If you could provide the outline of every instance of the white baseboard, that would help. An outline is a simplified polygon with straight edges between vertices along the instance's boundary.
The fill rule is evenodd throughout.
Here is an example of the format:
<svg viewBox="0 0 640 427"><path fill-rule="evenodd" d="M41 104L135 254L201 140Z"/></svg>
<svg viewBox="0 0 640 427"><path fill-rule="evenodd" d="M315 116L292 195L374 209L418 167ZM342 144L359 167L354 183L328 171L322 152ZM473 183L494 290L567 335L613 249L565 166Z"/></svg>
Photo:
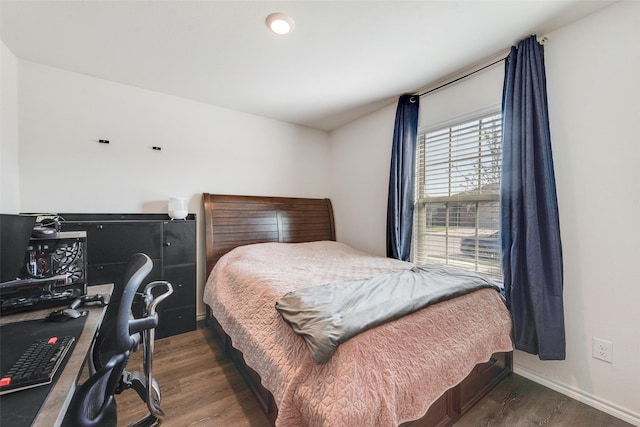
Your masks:
<svg viewBox="0 0 640 427"><path fill-rule="evenodd" d="M537 373L525 367L514 363L514 373L540 384L599 410L631 424L640 427L640 414L633 412L578 389L573 388L566 385L541 376Z"/></svg>

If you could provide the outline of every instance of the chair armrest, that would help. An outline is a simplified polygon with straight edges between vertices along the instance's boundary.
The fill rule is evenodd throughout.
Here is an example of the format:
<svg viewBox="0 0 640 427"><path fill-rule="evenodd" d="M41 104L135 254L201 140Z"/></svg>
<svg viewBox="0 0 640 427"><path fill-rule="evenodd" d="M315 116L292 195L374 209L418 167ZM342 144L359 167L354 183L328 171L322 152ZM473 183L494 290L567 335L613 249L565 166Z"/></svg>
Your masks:
<svg viewBox="0 0 640 427"><path fill-rule="evenodd" d="M173 288L170 282L164 281L155 281L147 284L144 289L143 293L143 297L146 305L146 313L149 317L155 315L157 305L173 293ZM153 290L159 286L164 286L166 288L164 292L157 296L153 296Z"/></svg>
<svg viewBox="0 0 640 427"><path fill-rule="evenodd" d="M158 319L157 314L153 314L155 315L136 319L130 319L129 324L129 334L133 335L142 331L154 328L156 328L158 324Z"/></svg>

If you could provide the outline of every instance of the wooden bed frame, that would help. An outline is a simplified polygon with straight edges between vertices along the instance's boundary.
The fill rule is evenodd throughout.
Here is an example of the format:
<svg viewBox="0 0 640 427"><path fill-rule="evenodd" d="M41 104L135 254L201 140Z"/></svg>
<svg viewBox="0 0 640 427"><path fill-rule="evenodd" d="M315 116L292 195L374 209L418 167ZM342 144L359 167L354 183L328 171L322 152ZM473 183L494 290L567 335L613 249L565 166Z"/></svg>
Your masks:
<svg viewBox="0 0 640 427"><path fill-rule="evenodd" d="M207 278L220 257L236 247L248 244L266 242L305 242L323 240L335 240L335 227L331 203L329 199L269 197L218 195L203 193L205 223L207 266ZM472 372L459 384L445 392L439 399L432 404L426 414L420 419L402 424L403 427L442 427L451 425L500 382L512 373L512 352L494 354L488 362L476 365ZM261 385L260 376L245 363L242 353L233 347L232 341L207 308L207 322L225 351L229 354L273 426L277 417L277 408L271 393Z"/></svg>

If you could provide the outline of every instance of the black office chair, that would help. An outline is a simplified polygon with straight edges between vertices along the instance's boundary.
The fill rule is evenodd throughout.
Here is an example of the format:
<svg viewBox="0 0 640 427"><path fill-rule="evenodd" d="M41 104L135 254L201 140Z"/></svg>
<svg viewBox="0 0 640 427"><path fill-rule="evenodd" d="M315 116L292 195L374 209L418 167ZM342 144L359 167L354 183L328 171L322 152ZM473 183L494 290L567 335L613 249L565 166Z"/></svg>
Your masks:
<svg viewBox="0 0 640 427"><path fill-rule="evenodd" d="M125 270L125 285L115 303L110 303L95 343L90 364L91 377L76 391L65 421L64 426L117 426L117 414L114 395L133 387L146 404L150 414L132 425L139 427L159 424L164 414L160 408L160 389L152 374L154 330L158 323L156 308L158 304L172 293L171 283L162 281L152 282L145 286L141 295L137 292L142 282L152 269L152 261L147 255L139 253L132 256ZM132 373L125 371L131 352L137 350L142 341L143 347L144 376L136 372ZM140 297L143 306L142 315L136 318L131 314L136 296ZM167 291L154 297L153 289L163 285Z"/></svg>

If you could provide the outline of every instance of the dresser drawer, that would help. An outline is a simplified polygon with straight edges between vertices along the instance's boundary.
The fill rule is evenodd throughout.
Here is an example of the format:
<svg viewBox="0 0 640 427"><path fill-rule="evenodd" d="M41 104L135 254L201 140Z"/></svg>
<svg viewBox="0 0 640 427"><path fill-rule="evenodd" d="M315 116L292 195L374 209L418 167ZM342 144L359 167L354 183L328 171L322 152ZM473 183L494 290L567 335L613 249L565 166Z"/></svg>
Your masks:
<svg viewBox="0 0 640 427"><path fill-rule="evenodd" d="M196 265L194 264L181 266L165 268L164 275L164 279L172 284L174 293L167 298L166 303L174 307L178 307L192 305L196 303L195 299L196 293Z"/></svg>
<svg viewBox="0 0 640 427"><path fill-rule="evenodd" d="M163 257L166 266L191 263L196 259L196 247L194 239L190 236L195 236L196 230L196 225L195 221L186 221L176 220L174 221L168 221L163 223L163 233L162 240Z"/></svg>
<svg viewBox="0 0 640 427"><path fill-rule="evenodd" d="M89 285L93 285L109 283L114 283L114 288L113 295L116 297L121 294L124 287L123 279L126 266L126 263L99 264L89 264L87 275ZM142 283L145 284L155 280L160 280L162 276L162 260L158 259L153 259L153 269Z"/></svg>
<svg viewBox="0 0 640 427"><path fill-rule="evenodd" d="M62 230L87 231L87 256L90 264L109 264L122 262L126 263L133 254L140 252L147 254L152 259L161 258L161 229L159 223L137 221L115 222L71 222L63 223Z"/></svg>
<svg viewBox="0 0 640 427"><path fill-rule="evenodd" d="M191 331L196 330L196 314L195 305L194 305L184 307L163 309L161 307L158 311L159 321L158 327L156 330L156 338L160 338ZM170 300L168 298L165 302Z"/></svg>

